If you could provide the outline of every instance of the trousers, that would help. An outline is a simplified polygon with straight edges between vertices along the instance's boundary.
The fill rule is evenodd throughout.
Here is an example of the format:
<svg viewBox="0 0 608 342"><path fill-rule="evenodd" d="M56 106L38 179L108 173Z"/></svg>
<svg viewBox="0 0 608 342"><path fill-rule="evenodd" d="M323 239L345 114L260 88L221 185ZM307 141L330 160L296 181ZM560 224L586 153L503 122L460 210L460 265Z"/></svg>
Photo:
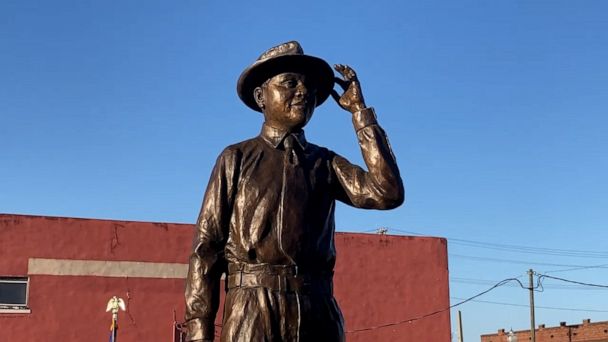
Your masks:
<svg viewBox="0 0 608 342"><path fill-rule="evenodd" d="M345 342L343 317L332 291L332 276L325 274L297 274L297 268L290 266L249 265L231 264L228 268L226 301L221 334L221 342Z"/></svg>

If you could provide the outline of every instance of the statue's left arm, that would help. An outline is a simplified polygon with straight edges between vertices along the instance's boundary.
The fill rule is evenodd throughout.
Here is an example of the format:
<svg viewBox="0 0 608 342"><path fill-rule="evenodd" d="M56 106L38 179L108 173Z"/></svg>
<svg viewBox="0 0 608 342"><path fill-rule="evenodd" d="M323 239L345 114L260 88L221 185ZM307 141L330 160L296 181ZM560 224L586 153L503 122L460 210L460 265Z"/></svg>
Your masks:
<svg viewBox="0 0 608 342"><path fill-rule="evenodd" d="M342 65L335 65L336 70L345 78L335 80L345 91L341 96L334 92L332 94L334 98L342 108L352 113L352 119L367 171L336 154L332 159L332 169L338 182L335 182L334 192L337 199L356 207L374 209L389 209L397 207L405 201L404 189L397 163L384 130L379 125L374 110L365 106L359 82L354 71L350 67Z"/></svg>

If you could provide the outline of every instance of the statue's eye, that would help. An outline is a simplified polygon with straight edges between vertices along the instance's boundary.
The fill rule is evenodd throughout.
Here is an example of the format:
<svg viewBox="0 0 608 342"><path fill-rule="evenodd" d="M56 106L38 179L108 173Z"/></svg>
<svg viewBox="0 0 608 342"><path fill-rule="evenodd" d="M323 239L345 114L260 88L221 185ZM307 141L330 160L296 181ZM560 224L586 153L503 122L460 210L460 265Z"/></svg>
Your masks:
<svg viewBox="0 0 608 342"><path fill-rule="evenodd" d="M280 83L284 86L289 88L293 88L297 86L297 81L295 80L291 80L289 79L282 82Z"/></svg>

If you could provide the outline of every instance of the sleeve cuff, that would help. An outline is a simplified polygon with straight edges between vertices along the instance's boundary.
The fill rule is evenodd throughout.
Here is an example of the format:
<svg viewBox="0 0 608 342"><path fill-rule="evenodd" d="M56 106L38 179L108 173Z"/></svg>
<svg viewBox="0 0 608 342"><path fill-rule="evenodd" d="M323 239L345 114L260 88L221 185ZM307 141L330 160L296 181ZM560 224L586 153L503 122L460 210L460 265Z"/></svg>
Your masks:
<svg viewBox="0 0 608 342"><path fill-rule="evenodd" d="M214 340L214 322L207 322L202 319L197 318L185 322L185 326L187 330L187 334L186 341L210 340Z"/></svg>
<svg viewBox="0 0 608 342"><path fill-rule="evenodd" d="M353 113L352 118L353 123L354 127L357 132L362 129L368 126L372 125L377 124L376 114L372 107L369 107Z"/></svg>

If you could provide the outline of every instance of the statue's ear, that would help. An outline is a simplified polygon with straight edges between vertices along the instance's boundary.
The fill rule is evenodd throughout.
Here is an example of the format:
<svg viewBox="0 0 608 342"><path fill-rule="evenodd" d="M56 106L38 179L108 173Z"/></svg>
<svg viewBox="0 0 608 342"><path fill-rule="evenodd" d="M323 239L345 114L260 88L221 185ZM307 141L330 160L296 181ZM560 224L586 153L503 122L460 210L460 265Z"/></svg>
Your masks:
<svg viewBox="0 0 608 342"><path fill-rule="evenodd" d="M256 102L256 103L260 109L264 110L264 99L263 92L261 87L256 87L253 92L254 92L254 98Z"/></svg>

